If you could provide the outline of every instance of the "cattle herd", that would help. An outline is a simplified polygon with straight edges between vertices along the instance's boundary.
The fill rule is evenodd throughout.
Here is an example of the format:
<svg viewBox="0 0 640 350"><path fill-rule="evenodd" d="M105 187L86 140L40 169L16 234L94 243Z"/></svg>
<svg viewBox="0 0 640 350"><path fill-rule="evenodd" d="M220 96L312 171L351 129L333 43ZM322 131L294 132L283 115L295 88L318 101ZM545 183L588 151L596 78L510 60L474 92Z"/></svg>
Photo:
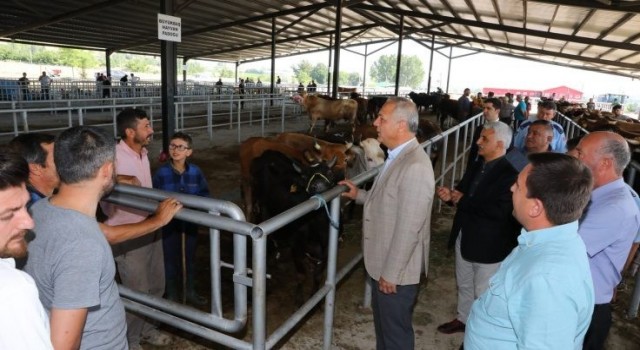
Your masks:
<svg viewBox="0 0 640 350"><path fill-rule="evenodd" d="M612 112L597 110L589 110L578 103L563 102L558 104L558 111L571 119L579 125L588 131L600 131L605 130L617 132L626 139L632 148L636 151L640 145L640 121L630 118L618 118ZM634 156L639 153L634 152Z"/></svg>
<svg viewBox="0 0 640 350"><path fill-rule="evenodd" d="M249 222L258 223L277 215L315 195L334 187L342 179L352 177L381 165L384 161L386 150L377 139L377 129L372 125L382 105L387 101L387 96L372 96L366 100L353 91L348 91L351 98L335 99L320 95L304 95L297 99L304 105L310 120L309 134L297 133L281 133L272 137L253 137L246 140L240 145L241 189L246 217ZM283 227L270 236L270 254L278 255L282 246L289 246L297 274L296 302L302 302L302 283L306 275L304 260L308 258L314 261L313 275L314 286L318 287L327 256L327 237L329 221L324 210L317 210ZM420 121L417 137L421 143L442 132L437 124L425 119ZM429 94L429 103L422 101L423 93L411 96L420 109L436 108L440 99L435 99ZM313 133L314 125L321 119L325 120L325 133ZM439 144L434 144L431 149L432 162L437 163ZM338 121L347 121L339 125Z"/></svg>

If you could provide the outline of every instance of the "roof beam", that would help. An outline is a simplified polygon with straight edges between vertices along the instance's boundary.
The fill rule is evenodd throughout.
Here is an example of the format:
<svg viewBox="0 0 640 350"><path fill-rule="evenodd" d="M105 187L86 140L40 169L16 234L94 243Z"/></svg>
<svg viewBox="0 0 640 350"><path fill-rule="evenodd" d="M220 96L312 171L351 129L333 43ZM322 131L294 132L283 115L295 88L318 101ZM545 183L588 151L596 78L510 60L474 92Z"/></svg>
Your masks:
<svg viewBox="0 0 640 350"><path fill-rule="evenodd" d="M183 3L177 4L177 5L174 10L174 15L178 15L180 13L188 7L193 3L199 0L185 0L181 2Z"/></svg>
<svg viewBox="0 0 640 350"><path fill-rule="evenodd" d="M36 9L32 6L25 5L22 0L11 0L12 3L16 6L22 8L28 12L32 13L38 17L43 17L45 16L41 11L40 9Z"/></svg>
<svg viewBox="0 0 640 350"><path fill-rule="evenodd" d="M65 13L44 19L35 21L25 25L0 32L0 37L9 37L16 34L27 31L39 28L64 21L65 20L101 10L129 0L108 0Z"/></svg>
<svg viewBox="0 0 640 350"><path fill-rule="evenodd" d="M435 21L454 23L468 26L484 28L499 31L503 31L517 34L534 36L563 41L568 41L590 45L595 44L606 47L611 48L640 51L640 45L619 42L607 40L598 40L591 38L582 37L544 31L528 29L517 27L476 21L438 15L422 13L415 13L408 11L386 7L369 5L356 5L355 7L359 9L372 11L387 12L412 17L423 18ZM439 35L443 32L436 32L435 35ZM491 41L489 45L496 43Z"/></svg>
<svg viewBox="0 0 640 350"><path fill-rule="evenodd" d="M518 58L525 60L533 61L546 64L551 64L570 68L583 70L609 74L638 79L640 75L625 74L614 71L579 66L575 66L570 64L558 62L552 62L546 61L542 59L527 56L519 57ZM506 53L488 51L488 50L476 48L469 48L469 50L473 50L485 53L503 56L513 58L513 55Z"/></svg>
<svg viewBox="0 0 640 350"><path fill-rule="evenodd" d="M595 13L596 11L592 9L591 9L583 19L574 30L572 34L573 35L575 36L584 26L592 17ZM569 41L565 42L559 52L563 52L566 47L569 43Z"/></svg>
<svg viewBox="0 0 640 350"><path fill-rule="evenodd" d="M608 29L600 34L596 39L596 40L600 41L611 33L627 22L636 15L634 14L627 13ZM583 50L579 52L579 55L581 55L591 47L593 45L588 45L588 46L583 49Z"/></svg>
<svg viewBox="0 0 640 350"><path fill-rule="evenodd" d="M301 16L295 20L284 26L280 29L276 31L276 34L279 34L292 27L310 16L314 14L320 10L320 8L309 11L308 13L307 13Z"/></svg>
<svg viewBox="0 0 640 350"><path fill-rule="evenodd" d="M214 50L206 52L203 52L199 54L195 54L184 58L190 59L200 57L210 56L229 52L236 51L251 49L257 48L265 46L269 46L272 44L269 42L259 43L246 45L230 47L225 49ZM327 30L324 31L313 33L292 38L288 38L284 39L276 40L276 44L280 44L285 43L298 41L323 36L327 36L331 34L335 33L335 30ZM362 25L346 28L342 30L342 32L357 31L364 29L368 29L377 26L376 24L371 24L367 25Z"/></svg>
<svg viewBox="0 0 640 350"><path fill-rule="evenodd" d="M194 35L201 34L213 31L264 20L287 15L296 14L302 12L310 11L327 7L334 6L329 2L298 7L286 10L280 11L243 19L209 26L188 31L182 32L182 38L188 37ZM140 41L112 48L113 51L119 51L132 48L133 47L142 46L155 43L158 41L156 32L154 34Z"/></svg>
<svg viewBox="0 0 640 350"><path fill-rule="evenodd" d="M302 52L294 53L277 55L276 58L280 58L289 57L305 54L326 51L326 48L320 48ZM270 59L268 58L255 58L251 59L238 61L243 64L248 63L262 61ZM395 41L395 39L385 39L376 41L368 42L369 45L389 42L390 40L394 40L389 45L393 44ZM360 46L365 44L358 44L352 46ZM211 60L209 59L203 58L206 60ZM342 46L341 49L345 49ZM368 55L372 55L369 52ZM387 47L388 45L384 46Z"/></svg>
<svg viewBox="0 0 640 350"><path fill-rule="evenodd" d="M553 51L548 51L543 49L529 48L531 47L526 48L519 46L482 39L466 37L448 33L438 32L431 33L443 37L447 37L459 40L466 40L480 44L491 46L507 48L507 49L519 51L531 52L543 55L554 56L572 60L602 64L637 70L640 66L637 64L631 64L601 59L568 54Z"/></svg>
<svg viewBox="0 0 640 350"><path fill-rule="evenodd" d="M477 12L477 11L471 0L465 0L465 1L467 5L478 22L481 22L481 19ZM483 28L484 31L487 37L491 37L486 28ZM500 20L500 24L502 24L501 18ZM498 15L498 12L495 13ZM474 37L476 36L472 34ZM467 30L469 30L468 27Z"/></svg>
<svg viewBox="0 0 640 350"><path fill-rule="evenodd" d="M570 0L533 0L534 2L547 3L557 5L576 7L587 8L599 10L603 10L625 12L640 12L640 5L637 1L633 2L631 1L632 5L625 5L621 3L618 5L610 4L606 4L600 1Z"/></svg>

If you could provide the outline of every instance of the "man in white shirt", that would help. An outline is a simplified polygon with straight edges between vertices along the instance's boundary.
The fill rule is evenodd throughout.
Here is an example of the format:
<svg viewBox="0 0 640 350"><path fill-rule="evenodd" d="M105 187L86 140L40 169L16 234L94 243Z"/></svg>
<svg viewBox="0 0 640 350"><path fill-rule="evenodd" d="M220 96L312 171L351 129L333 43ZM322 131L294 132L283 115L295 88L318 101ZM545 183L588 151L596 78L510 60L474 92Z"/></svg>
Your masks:
<svg viewBox="0 0 640 350"><path fill-rule="evenodd" d="M26 189L26 184L29 174L29 168L25 160L17 154L4 150L0 154L0 307L0 349L52 349L48 316L39 300L37 288L32 278L26 273L15 268L15 258L20 258L26 256L27 250L26 234L29 230L34 228L34 223L27 210L26 205L29 200L29 195Z"/></svg>
<svg viewBox="0 0 640 350"><path fill-rule="evenodd" d="M42 95L41 98L46 100L50 99L50 86L52 79L43 71L41 76L38 79L41 85L41 91Z"/></svg>

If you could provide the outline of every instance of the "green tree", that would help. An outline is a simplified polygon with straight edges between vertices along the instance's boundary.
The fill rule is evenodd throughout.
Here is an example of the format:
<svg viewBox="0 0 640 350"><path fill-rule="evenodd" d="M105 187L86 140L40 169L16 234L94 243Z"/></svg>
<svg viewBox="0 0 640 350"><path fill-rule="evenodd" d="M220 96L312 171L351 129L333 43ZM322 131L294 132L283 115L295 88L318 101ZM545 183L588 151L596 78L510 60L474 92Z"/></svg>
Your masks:
<svg viewBox="0 0 640 350"><path fill-rule="evenodd" d="M234 71L228 67L226 66L220 66L215 73L218 77L227 78L233 78L234 76Z"/></svg>
<svg viewBox="0 0 640 350"><path fill-rule="evenodd" d="M63 48L60 51L60 63L64 65L72 66L72 69L77 68L81 68L81 76L83 79L87 79L87 68L96 67L98 64L98 62L92 53L88 51L75 49Z"/></svg>
<svg viewBox="0 0 640 350"><path fill-rule="evenodd" d="M328 72L328 69L326 65L322 63L317 63L313 68L310 73L310 76L316 83L321 84L325 84Z"/></svg>
<svg viewBox="0 0 640 350"><path fill-rule="evenodd" d="M205 72L205 68L199 63L194 61L188 61L187 64L187 73L190 75L198 75L204 72Z"/></svg>
<svg viewBox="0 0 640 350"><path fill-rule="evenodd" d="M60 64L60 53L56 51L50 50L41 50L43 51L36 52L33 57L33 62L41 64L47 64L49 65Z"/></svg>
<svg viewBox="0 0 640 350"><path fill-rule="evenodd" d="M415 55L402 55L400 74L400 86L408 86L415 88L421 84L425 73L421 60ZM382 83L395 83L396 63L396 55L383 55L374 62L371 69L370 76L376 81Z"/></svg>
<svg viewBox="0 0 640 350"><path fill-rule="evenodd" d="M360 84L361 78L359 74L360 73L352 72L345 72L341 71L339 74L339 85L344 85L357 86Z"/></svg>
<svg viewBox="0 0 640 350"><path fill-rule="evenodd" d="M312 78L311 77L311 71L312 73L314 67L307 60L303 60L303 61L297 64L292 66L296 80L303 83L309 82Z"/></svg>
<svg viewBox="0 0 640 350"><path fill-rule="evenodd" d="M132 72L149 72L156 62L152 58L148 57L136 56L125 60L124 67L128 70Z"/></svg>

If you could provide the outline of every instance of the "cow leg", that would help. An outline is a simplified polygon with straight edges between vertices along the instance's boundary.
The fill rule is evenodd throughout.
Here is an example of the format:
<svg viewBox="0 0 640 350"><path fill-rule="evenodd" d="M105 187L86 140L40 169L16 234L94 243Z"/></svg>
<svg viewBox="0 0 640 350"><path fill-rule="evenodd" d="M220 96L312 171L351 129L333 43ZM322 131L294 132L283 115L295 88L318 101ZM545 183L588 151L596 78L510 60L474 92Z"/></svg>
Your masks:
<svg viewBox="0 0 640 350"><path fill-rule="evenodd" d="M304 284L306 273L305 262L305 258L304 239L298 238L300 236L304 236L304 234L300 232L295 233L296 236L294 245L292 246L292 250L293 259L296 270L296 287L294 299L297 306L302 306L304 302Z"/></svg>
<svg viewBox="0 0 640 350"><path fill-rule="evenodd" d="M243 197L245 208L245 213L247 222L253 222L253 201L252 188L250 184L248 184L246 180L242 180L241 187L241 192Z"/></svg>

